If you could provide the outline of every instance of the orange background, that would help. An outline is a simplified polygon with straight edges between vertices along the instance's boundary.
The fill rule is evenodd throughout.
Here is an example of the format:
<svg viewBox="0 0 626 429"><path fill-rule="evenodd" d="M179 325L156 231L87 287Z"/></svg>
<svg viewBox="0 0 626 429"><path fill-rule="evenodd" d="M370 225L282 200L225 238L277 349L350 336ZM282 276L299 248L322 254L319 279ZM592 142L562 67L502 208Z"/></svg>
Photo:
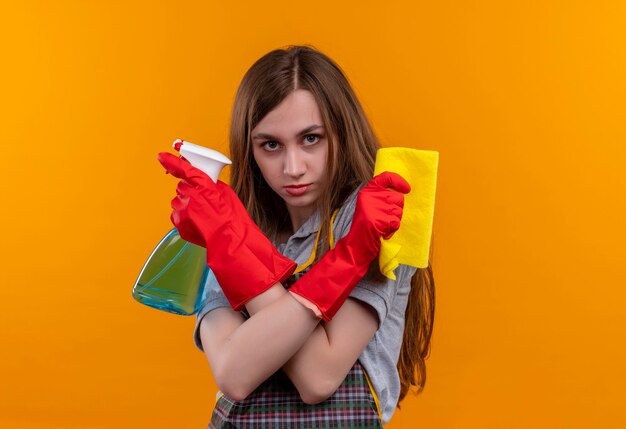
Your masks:
<svg viewBox="0 0 626 429"><path fill-rule="evenodd" d="M131 287L147 255L169 228L169 204L176 182L164 174L155 157L178 137L226 151L228 120L236 85L252 62L272 48L310 42L340 63L353 83L384 145L439 150L440 163L434 234L437 293L436 323L425 393L406 400L389 428L625 428L623 409L626 353L624 271L626 126L626 3L619 1L404 1L233 2L180 1L5 1L0 13L2 167L0 171L4 233L0 253L3 309L0 313L0 426L8 428L199 428L207 425L216 391L205 357L192 345L193 318L158 312L132 300Z"/></svg>

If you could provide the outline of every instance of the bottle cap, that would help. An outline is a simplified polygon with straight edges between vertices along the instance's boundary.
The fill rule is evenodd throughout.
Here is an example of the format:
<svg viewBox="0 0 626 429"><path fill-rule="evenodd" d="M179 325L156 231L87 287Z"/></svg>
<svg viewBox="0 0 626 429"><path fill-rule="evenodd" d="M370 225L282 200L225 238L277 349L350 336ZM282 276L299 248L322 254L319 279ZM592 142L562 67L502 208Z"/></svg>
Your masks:
<svg viewBox="0 0 626 429"><path fill-rule="evenodd" d="M232 164L232 161L227 157L218 151L204 147L179 139L178 139L173 142L173 147L187 160L195 167L207 174L216 183L220 173L224 166Z"/></svg>

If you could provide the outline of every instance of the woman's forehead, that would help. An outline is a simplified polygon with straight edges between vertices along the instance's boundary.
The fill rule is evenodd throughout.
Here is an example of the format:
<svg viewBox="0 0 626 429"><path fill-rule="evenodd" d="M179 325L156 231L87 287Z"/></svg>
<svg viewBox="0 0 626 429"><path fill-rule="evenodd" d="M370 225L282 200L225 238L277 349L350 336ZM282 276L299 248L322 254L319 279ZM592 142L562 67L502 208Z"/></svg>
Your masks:
<svg viewBox="0 0 626 429"><path fill-rule="evenodd" d="M323 125L323 119L318 105L312 93L305 90L296 90L290 94L264 117L259 122L252 131L253 135L258 133L271 134L281 133L287 135L296 135L306 128L315 125Z"/></svg>

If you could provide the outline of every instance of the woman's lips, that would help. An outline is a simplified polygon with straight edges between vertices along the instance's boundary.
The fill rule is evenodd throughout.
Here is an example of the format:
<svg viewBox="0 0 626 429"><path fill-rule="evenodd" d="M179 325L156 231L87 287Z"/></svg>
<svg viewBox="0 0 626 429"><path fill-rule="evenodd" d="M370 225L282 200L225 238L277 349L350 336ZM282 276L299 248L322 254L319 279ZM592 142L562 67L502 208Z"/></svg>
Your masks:
<svg viewBox="0 0 626 429"><path fill-rule="evenodd" d="M301 185L295 185L285 186L284 188L286 192L292 196L300 196L306 193L308 190L311 184L305 184Z"/></svg>

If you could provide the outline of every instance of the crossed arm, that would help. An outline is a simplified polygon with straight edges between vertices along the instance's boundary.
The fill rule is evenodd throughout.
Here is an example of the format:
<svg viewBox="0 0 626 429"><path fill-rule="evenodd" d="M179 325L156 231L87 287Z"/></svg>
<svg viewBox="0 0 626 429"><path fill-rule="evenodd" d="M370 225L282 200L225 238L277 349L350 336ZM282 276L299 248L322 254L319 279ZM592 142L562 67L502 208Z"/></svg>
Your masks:
<svg viewBox="0 0 626 429"><path fill-rule="evenodd" d="M278 283L271 288L249 301L246 306L251 316L247 321L240 313L228 307L221 307L209 312L201 321L200 334L204 349L216 381L223 393L235 400L242 400L281 367L291 380L305 403L313 404L323 401L334 393L378 328L378 316L372 307L360 301L349 298L330 322L321 322L312 312L297 301Z"/></svg>
<svg viewBox="0 0 626 429"><path fill-rule="evenodd" d="M207 263L215 273L233 309L239 310L245 305L252 316L246 320L230 308L218 308L208 313L201 322L200 337L216 380L223 392L234 399L243 399L279 368L284 368L305 402L312 403L320 402L334 392L378 328L378 317L368 305L347 298L380 251L381 238L389 238L399 228L405 194L410 192L410 185L398 174L386 172L377 175L359 190L349 232L290 288L304 301L297 300L278 283L293 272L295 263L279 253L251 218L233 190L222 182L213 182L208 176L185 161L169 153L159 153L159 160L169 173L182 180L177 184L177 195L171 202L173 211L170 217L183 239L207 248ZM302 302L310 303L326 322L321 322ZM212 244L210 253L206 243Z"/></svg>

